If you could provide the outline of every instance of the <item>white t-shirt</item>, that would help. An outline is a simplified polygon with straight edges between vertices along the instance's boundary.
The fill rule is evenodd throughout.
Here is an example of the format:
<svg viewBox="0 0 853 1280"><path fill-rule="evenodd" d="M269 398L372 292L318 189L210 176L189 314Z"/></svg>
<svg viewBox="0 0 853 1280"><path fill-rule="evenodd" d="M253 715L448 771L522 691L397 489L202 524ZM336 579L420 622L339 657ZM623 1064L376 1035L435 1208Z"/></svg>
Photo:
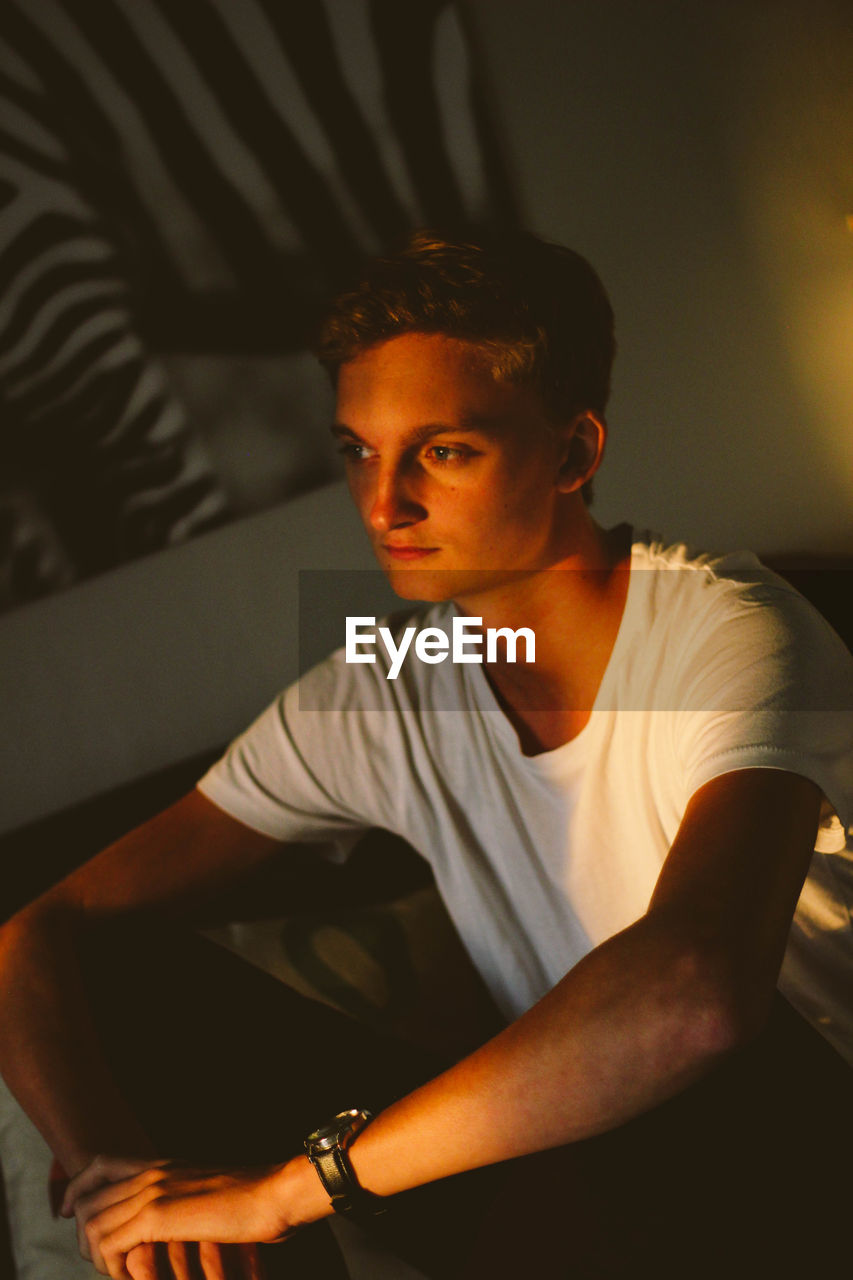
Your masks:
<svg viewBox="0 0 853 1280"><path fill-rule="evenodd" d="M633 544L628 594L620 629L588 723L573 740L553 750L526 757L479 664L424 664L410 652L396 680L388 680L384 646L376 644L376 664L348 664L341 649L283 692L198 784L213 802L249 826L282 841L331 842L346 850L363 830L378 826L402 835L429 860L450 916L500 1008L511 1019L524 1012L592 948L643 915L691 794L713 777L743 767L772 767L803 774L819 784L826 798L816 848L794 924L779 986L797 1008L853 1062L853 926L853 845L844 838L853 807L853 658L833 631L803 598L746 552L714 558L642 537ZM415 621L450 632L454 606L442 603Z"/></svg>

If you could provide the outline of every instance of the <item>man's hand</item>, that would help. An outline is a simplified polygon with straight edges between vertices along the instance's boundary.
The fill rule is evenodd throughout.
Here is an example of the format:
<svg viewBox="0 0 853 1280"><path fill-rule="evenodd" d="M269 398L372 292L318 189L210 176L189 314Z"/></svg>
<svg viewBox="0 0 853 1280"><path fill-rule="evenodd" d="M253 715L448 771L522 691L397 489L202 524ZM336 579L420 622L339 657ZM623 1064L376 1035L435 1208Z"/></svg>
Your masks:
<svg viewBox="0 0 853 1280"><path fill-rule="evenodd" d="M224 1245L207 1242L193 1244L178 1242L165 1245L142 1244L135 1247L125 1259L126 1271L134 1280L194 1280L202 1275L205 1280L265 1280L265 1272L258 1256L256 1246L244 1244Z"/></svg>
<svg viewBox="0 0 853 1280"><path fill-rule="evenodd" d="M142 1160L99 1156L70 1182L62 1206L62 1215L77 1217L81 1253L90 1258L98 1271L117 1280L166 1280L154 1254L154 1243L168 1244L169 1261L175 1280L186 1280L193 1273L182 1242L204 1241L198 1247L199 1260L205 1280L260 1280L261 1271L253 1243L279 1241L292 1234L303 1221L289 1205L293 1176L290 1164L248 1169L199 1169L166 1160ZM243 1246L238 1250L219 1247Z"/></svg>

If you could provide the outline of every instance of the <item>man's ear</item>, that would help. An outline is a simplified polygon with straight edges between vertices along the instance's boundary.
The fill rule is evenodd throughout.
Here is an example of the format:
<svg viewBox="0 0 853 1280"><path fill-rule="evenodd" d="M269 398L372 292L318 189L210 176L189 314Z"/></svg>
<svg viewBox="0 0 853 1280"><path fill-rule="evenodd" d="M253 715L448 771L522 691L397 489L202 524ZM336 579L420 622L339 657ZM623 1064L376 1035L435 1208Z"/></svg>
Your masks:
<svg viewBox="0 0 853 1280"><path fill-rule="evenodd" d="M592 411L586 410L579 413L566 424L561 424L558 429L564 440L564 444L558 476L558 488L560 492L570 493L581 488L596 472L602 461L607 434L606 422L602 416Z"/></svg>

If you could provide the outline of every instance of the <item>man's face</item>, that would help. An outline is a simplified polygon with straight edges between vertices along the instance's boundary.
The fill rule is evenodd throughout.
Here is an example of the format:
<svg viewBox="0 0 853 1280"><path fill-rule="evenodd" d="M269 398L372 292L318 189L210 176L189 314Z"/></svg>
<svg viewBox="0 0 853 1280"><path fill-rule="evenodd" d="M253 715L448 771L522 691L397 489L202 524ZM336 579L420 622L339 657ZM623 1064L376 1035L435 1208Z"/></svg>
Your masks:
<svg viewBox="0 0 853 1280"><path fill-rule="evenodd" d="M441 335L410 333L380 343L340 367L335 432L341 441L350 488L381 565L399 596L427 600L471 598L525 573L549 566L566 553L560 517L559 471L566 440L549 419L536 391L495 380L476 345Z"/></svg>

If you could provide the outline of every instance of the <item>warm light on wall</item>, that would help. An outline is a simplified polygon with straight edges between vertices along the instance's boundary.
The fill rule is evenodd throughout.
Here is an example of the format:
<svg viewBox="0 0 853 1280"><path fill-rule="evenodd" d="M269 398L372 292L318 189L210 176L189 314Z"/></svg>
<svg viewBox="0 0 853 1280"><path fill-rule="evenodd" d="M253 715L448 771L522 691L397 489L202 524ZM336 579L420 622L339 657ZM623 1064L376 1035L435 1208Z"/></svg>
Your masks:
<svg viewBox="0 0 853 1280"><path fill-rule="evenodd" d="M801 545L837 550L850 547L849 495L853 466L853 364L849 358L853 336L853 206L849 169L853 135L853 85L848 48L838 44L833 21L815 23L805 7L782 5L773 23L774 41L767 40L768 22L763 17L750 28L749 67L761 66L760 86L737 119L741 127L737 137L741 209L762 285L776 314L777 332L788 364L784 372L793 395L787 429L794 423L800 435L789 434L792 452L798 439L803 446L796 460L799 512ZM752 12L764 7L742 6Z"/></svg>

